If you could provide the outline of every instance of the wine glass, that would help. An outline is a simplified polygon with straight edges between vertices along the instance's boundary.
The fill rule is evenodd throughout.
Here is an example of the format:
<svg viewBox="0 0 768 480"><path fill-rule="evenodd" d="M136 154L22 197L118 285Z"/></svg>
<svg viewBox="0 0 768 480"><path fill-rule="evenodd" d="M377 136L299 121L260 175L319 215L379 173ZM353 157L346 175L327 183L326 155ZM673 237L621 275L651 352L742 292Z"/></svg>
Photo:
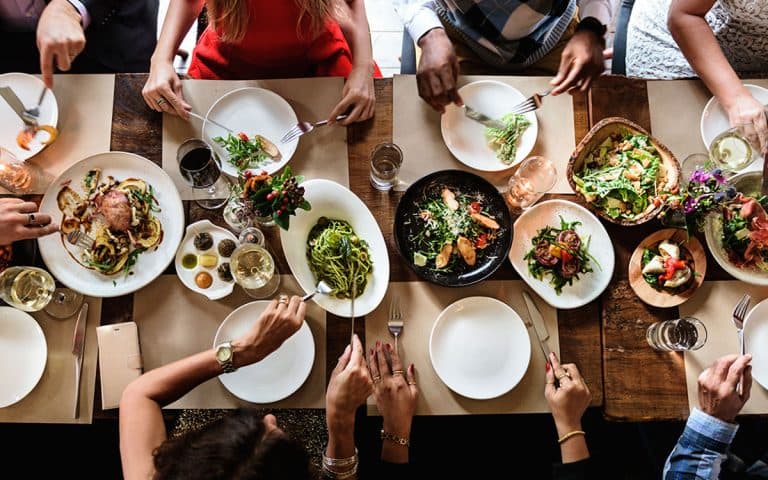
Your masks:
<svg viewBox="0 0 768 480"><path fill-rule="evenodd" d="M231 191L231 184L226 177L222 176L218 160L209 145L200 139L188 139L181 144L177 151L177 160L181 175L184 179L193 189L193 198L200 207L211 210L216 210L228 202Z"/></svg>
<svg viewBox="0 0 768 480"><path fill-rule="evenodd" d="M556 181L557 172L553 164L549 159L539 156L534 156L526 159L520 164L514 175L509 178L508 183L508 188L504 196L509 206L516 210L525 210L531 206L536 202L546 193L553 188Z"/></svg>
<svg viewBox="0 0 768 480"><path fill-rule="evenodd" d="M230 258L231 272L236 283L240 285L249 296L258 299L268 298L276 292L280 283L280 277L276 269L274 259L267 249L256 243L244 243L235 249Z"/></svg>
<svg viewBox="0 0 768 480"><path fill-rule="evenodd" d="M69 290L56 288L54 279L49 272L36 267L18 266L9 268L0 273L0 298L10 305L23 311L32 312L43 310L54 318L68 318L75 314L83 301L83 297L80 293Z"/></svg>

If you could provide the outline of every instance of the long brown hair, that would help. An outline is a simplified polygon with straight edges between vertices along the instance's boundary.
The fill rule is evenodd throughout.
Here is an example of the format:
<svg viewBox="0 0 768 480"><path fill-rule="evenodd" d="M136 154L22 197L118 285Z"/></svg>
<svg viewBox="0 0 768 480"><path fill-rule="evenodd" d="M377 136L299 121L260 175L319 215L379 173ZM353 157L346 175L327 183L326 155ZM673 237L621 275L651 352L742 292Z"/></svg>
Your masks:
<svg viewBox="0 0 768 480"><path fill-rule="evenodd" d="M248 0L206 0L209 21L219 32L221 39L226 42L235 42L243 39L247 30L250 17L248 7ZM300 8L300 14L297 24L297 29L306 15L310 20L311 33L317 32L321 30L327 20L336 19L341 15L340 0L294 0ZM274 1L286 1L284 0L270 0Z"/></svg>

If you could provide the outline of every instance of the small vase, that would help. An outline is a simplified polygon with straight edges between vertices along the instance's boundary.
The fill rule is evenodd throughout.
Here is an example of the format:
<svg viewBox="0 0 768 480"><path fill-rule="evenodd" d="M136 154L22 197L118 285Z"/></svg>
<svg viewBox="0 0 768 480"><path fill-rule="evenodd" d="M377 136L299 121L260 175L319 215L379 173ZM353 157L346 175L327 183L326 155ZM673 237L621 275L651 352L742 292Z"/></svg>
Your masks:
<svg viewBox="0 0 768 480"><path fill-rule="evenodd" d="M240 233L245 228L252 225L251 215L241 198L236 196L232 196L225 207L222 216L233 232Z"/></svg>
<svg viewBox="0 0 768 480"><path fill-rule="evenodd" d="M258 213L252 217L252 220L255 225L262 227L274 227L276 224L274 220L272 215L262 216L261 217Z"/></svg>

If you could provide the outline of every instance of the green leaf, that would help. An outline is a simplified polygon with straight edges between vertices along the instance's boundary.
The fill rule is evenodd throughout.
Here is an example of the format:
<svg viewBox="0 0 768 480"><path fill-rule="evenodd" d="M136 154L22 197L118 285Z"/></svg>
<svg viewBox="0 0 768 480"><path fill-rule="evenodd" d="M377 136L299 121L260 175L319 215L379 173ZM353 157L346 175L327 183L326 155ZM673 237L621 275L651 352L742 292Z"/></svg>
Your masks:
<svg viewBox="0 0 768 480"><path fill-rule="evenodd" d="M274 220L277 225L284 230L288 230L289 228L290 217L287 215L278 216L276 214L272 216Z"/></svg>
<svg viewBox="0 0 768 480"><path fill-rule="evenodd" d="M298 208L302 209L306 211L310 211L311 210L311 206L310 202L305 199L299 204Z"/></svg>

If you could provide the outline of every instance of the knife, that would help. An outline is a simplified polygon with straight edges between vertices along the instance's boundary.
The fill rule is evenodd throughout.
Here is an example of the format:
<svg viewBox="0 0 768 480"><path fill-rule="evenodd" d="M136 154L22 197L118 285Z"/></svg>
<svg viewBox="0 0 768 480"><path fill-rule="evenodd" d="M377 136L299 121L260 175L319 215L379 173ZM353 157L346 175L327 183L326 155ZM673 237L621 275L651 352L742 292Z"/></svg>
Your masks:
<svg viewBox="0 0 768 480"><path fill-rule="evenodd" d="M527 307L530 319L530 322L526 322L526 326L529 328L533 327L536 333L538 340L546 361L551 366L550 356L551 352L546 340L550 337L542 316L528 292L524 291L523 290L522 295Z"/></svg>
<svg viewBox="0 0 768 480"><path fill-rule="evenodd" d="M86 331L88 308L88 303L83 303L77 317L74 334L72 354L76 357L74 358L75 366L75 391L74 418L79 418L80 381L84 352L84 344Z"/></svg>
<svg viewBox="0 0 768 480"><path fill-rule="evenodd" d="M351 310L351 315L352 319L351 321L352 325L350 341L350 347L353 343L355 322L355 300L357 289L356 279L353 279L352 287Z"/></svg>
<svg viewBox="0 0 768 480"><path fill-rule="evenodd" d="M500 121L493 119L482 113L472 108L465 104L464 109L465 116L485 126L503 130L506 129L506 125Z"/></svg>
<svg viewBox="0 0 768 480"><path fill-rule="evenodd" d="M37 122L27 114L26 109L21 101L10 87L4 86L6 87L0 87L0 94L8 104L25 124L26 125L37 126Z"/></svg>

